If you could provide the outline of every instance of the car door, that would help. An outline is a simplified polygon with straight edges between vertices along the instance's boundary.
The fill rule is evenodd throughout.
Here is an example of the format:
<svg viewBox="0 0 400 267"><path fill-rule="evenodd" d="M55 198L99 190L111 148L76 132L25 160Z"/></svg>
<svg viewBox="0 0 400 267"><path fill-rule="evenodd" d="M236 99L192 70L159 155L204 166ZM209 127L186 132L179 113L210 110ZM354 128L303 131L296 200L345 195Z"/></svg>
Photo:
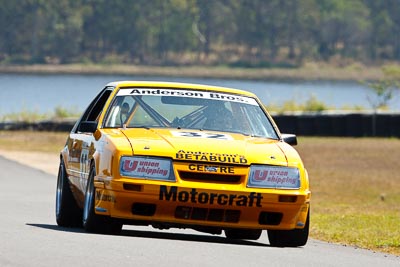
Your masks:
<svg viewBox="0 0 400 267"><path fill-rule="evenodd" d="M103 111L106 103L112 92L113 88L111 87L107 87L101 91L91 103L77 122L71 132L67 144L69 153L67 163L68 161L67 172L74 187L78 189L79 195L76 196L82 199L85 191L90 169L90 162L93 156L95 149L93 133L85 130L81 127L82 124L89 122L97 125L97 122L99 117Z"/></svg>

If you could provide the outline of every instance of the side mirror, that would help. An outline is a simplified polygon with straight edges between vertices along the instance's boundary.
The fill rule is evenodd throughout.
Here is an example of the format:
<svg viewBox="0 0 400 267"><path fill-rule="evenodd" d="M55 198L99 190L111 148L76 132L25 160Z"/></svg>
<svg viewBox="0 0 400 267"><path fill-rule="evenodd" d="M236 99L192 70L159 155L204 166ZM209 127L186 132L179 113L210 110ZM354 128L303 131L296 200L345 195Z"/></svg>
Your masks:
<svg viewBox="0 0 400 267"><path fill-rule="evenodd" d="M292 134L284 134L280 135L282 136L282 141L283 141L289 144L290 145L294 146L298 144L297 142L297 138L296 135Z"/></svg>
<svg viewBox="0 0 400 267"><path fill-rule="evenodd" d="M80 122L78 129L79 132L94 133L97 129L98 122L96 121L84 121Z"/></svg>

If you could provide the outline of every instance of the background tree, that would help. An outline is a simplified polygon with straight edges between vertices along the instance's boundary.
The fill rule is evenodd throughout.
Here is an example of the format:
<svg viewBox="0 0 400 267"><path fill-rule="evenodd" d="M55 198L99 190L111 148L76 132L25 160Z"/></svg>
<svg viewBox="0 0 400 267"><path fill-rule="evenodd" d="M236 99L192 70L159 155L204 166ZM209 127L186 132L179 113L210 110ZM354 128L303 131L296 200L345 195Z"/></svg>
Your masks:
<svg viewBox="0 0 400 267"><path fill-rule="evenodd" d="M319 60L345 62L357 61L373 64L380 64L385 61L396 61L400 59L400 0L377 1L373 0L218 0L211 1L191 0L113 0L26 0L12 1L0 0L0 64L58 63L72 63L76 62L146 64L154 65L177 64L208 64L254 66L298 66L305 60L315 61Z"/></svg>
<svg viewBox="0 0 400 267"><path fill-rule="evenodd" d="M381 69L384 74L384 78L378 81L370 82L365 82L365 84L371 89L374 94L372 97L368 96L368 100L374 112L374 115L372 121L372 128L373 136L377 135L376 134L376 118L378 110L385 109L388 107L389 102L393 99L394 91L400 89L400 67L396 66L387 66Z"/></svg>

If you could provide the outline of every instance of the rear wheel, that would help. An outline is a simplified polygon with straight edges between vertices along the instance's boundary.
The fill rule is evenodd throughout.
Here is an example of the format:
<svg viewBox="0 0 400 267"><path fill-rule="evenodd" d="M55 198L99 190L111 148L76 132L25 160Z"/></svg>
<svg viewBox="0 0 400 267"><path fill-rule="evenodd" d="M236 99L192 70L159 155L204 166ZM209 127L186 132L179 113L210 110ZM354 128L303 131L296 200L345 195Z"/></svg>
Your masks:
<svg viewBox="0 0 400 267"><path fill-rule="evenodd" d="M310 215L310 211L308 211L306 224L304 228L303 229L283 230L268 230L268 235L269 241L271 246L280 247L293 247L304 246L307 242L309 233Z"/></svg>
<svg viewBox="0 0 400 267"><path fill-rule="evenodd" d="M56 201L56 220L58 225L64 227L77 227L81 226L82 215L82 211L78 206L73 196L68 179L63 160L61 159L59 167L57 182Z"/></svg>
<svg viewBox="0 0 400 267"><path fill-rule="evenodd" d="M224 231L227 238L232 239L240 239L257 240L260 238L262 231L263 230L257 229L225 229Z"/></svg>
<svg viewBox="0 0 400 267"><path fill-rule="evenodd" d="M82 222L84 229L88 232L95 233L116 234L120 233L122 228L122 224L118 221L107 216L97 215L95 212L95 190L94 183L95 169L92 165L89 175L88 182L86 189L85 195L83 215Z"/></svg>

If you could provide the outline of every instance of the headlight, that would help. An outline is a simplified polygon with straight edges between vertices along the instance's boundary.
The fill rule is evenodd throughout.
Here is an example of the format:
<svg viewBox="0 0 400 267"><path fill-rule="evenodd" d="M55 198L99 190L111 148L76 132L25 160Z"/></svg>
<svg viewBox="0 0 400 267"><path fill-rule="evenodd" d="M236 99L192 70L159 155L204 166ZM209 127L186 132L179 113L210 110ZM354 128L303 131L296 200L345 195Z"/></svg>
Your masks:
<svg viewBox="0 0 400 267"><path fill-rule="evenodd" d="M300 186L300 177L298 168L282 167L262 165L252 165L250 169L248 182L247 187L268 188L277 188L298 189Z"/></svg>
<svg viewBox="0 0 400 267"><path fill-rule="evenodd" d="M128 177L142 179L158 180L171 181L175 181L174 173L172 167L172 162L170 159L149 157L131 157L123 156L120 161L120 175Z"/></svg>

